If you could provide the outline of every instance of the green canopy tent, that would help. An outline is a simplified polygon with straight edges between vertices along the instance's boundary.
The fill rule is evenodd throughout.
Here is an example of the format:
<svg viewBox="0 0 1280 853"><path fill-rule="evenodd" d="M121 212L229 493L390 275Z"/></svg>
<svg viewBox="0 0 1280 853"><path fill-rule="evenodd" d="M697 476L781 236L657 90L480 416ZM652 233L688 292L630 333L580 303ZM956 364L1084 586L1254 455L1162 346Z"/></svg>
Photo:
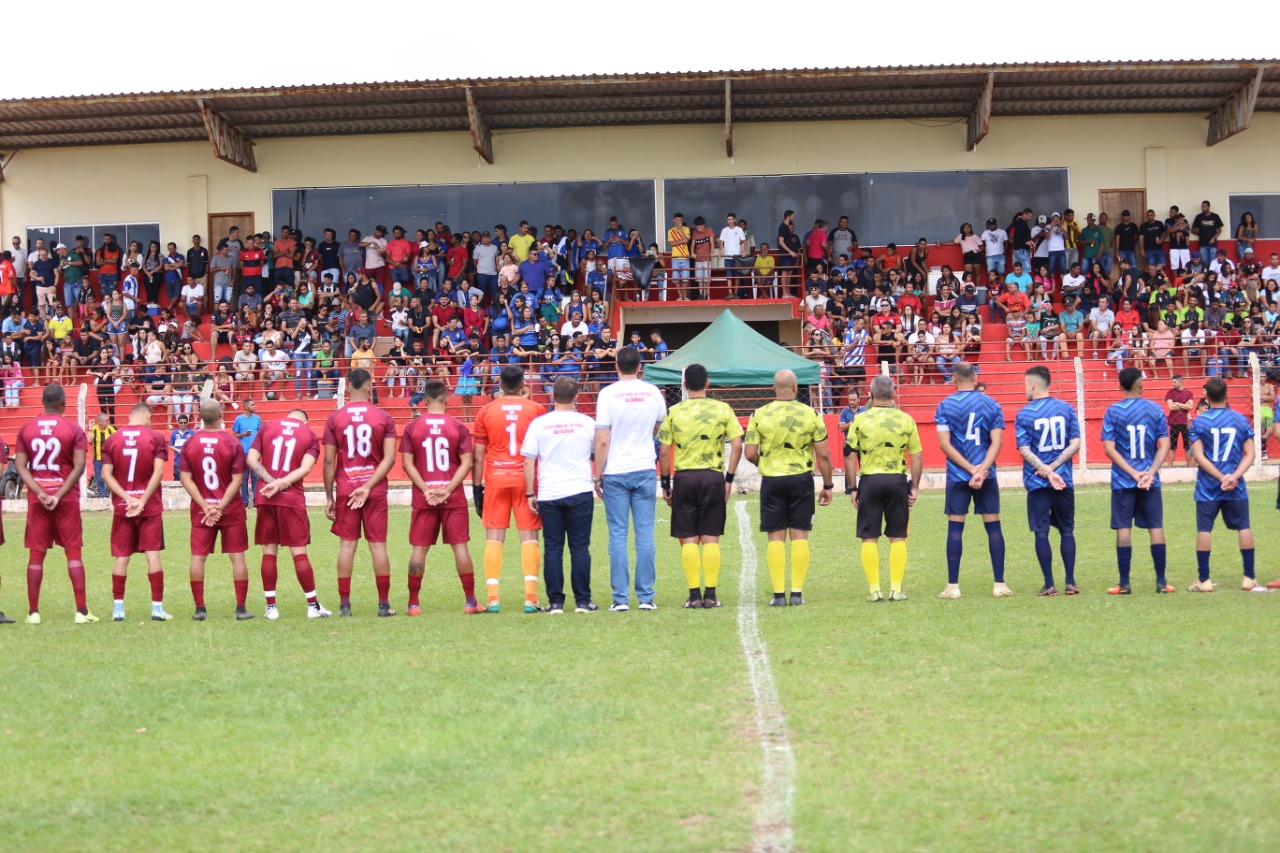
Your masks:
<svg viewBox="0 0 1280 853"><path fill-rule="evenodd" d="M645 381L661 386L681 384L684 370L690 364L699 363L707 368L711 385L722 388L772 385L776 371L786 368L794 371L801 386L820 384L820 365L769 340L726 309L715 321L672 356L645 366L643 376Z"/></svg>

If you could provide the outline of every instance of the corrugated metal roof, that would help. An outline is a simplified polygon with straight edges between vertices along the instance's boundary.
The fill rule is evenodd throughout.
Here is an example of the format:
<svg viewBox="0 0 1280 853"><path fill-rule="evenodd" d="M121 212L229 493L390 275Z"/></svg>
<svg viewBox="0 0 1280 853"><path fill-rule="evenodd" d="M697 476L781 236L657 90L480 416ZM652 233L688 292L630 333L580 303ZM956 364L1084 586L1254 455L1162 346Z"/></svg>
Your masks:
<svg viewBox="0 0 1280 853"><path fill-rule="evenodd" d="M1175 112L1208 114L1263 68L1264 74L1255 109L1280 112L1280 60L1211 60L1156 62L922 66L632 74L361 83L198 91L117 94L0 101L0 149L180 141L208 139L197 101L251 138L466 130L469 126L464 90L469 86L484 122L494 131L579 126L724 122L726 80L731 80L734 122L892 118L964 119L973 111L989 74L993 74L992 116L1010 116Z"/></svg>

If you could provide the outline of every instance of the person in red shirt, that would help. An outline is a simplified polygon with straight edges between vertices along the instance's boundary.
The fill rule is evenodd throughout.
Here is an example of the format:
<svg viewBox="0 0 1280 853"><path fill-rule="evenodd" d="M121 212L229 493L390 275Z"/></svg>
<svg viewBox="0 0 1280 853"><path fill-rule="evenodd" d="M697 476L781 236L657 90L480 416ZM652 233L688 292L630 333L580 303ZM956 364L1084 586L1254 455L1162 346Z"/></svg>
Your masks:
<svg viewBox="0 0 1280 853"><path fill-rule="evenodd" d="M428 551L440 538L453 550L455 564L465 596L464 610L468 614L480 613L474 590L474 566L468 547L470 537L467 500L462 485L472 469L474 448L471 434L465 425L446 413L449 390L442 381L433 378L424 385L426 413L410 422L400 442L402 467L413 486L412 511L409 538L412 549L408 567L408 616L420 615L419 595Z"/></svg>
<svg viewBox="0 0 1280 853"><path fill-rule="evenodd" d="M163 609L164 581L161 553L165 548L161 487L168 458L168 446L163 435L151 428L152 407L140 401L131 410L128 425L113 433L102 446L102 480L111 494L113 514L110 541L111 554L115 559L112 578L113 592L113 621L121 622L125 620L124 600L128 566L134 554L144 553L151 590L151 621L170 621L173 617Z"/></svg>
<svg viewBox="0 0 1280 853"><path fill-rule="evenodd" d="M1133 308L1132 302L1127 298L1121 300L1121 306L1119 311L1115 312L1115 323L1121 326L1126 332L1130 332L1142 324L1142 317L1140 312Z"/></svg>
<svg viewBox="0 0 1280 853"><path fill-rule="evenodd" d="M28 491L28 512L24 543L29 552L27 575L29 607L28 624L40 624L39 603L44 561L48 550L57 543L64 549L76 607L75 624L85 624L99 621L87 609L85 587L85 571L82 558L83 536L78 483L84 472L88 443L84 430L63 416L66 404L66 392L59 383L44 386L42 394L44 414L26 423L18 432L15 461L19 476Z"/></svg>
<svg viewBox="0 0 1280 853"><path fill-rule="evenodd" d="M412 264L418 253L418 245L405 238L405 231L403 227L397 225L392 228L393 239L388 241L385 252L392 282L399 282L411 288L413 280Z"/></svg>
<svg viewBox="0 0 1280 853"><path fill-rule="evenodd" d="M827 223L820 219L816 219L813 228L806 237L806 247L807 269L811 273L819 263L825 267L827 260L828 234L826 227Z"/></svg>
<svg viewBox="0 0 1280 853"><path fill-rule="evenodd" d="M298 251L298 245L289 226L281 226L280 237L273 242L272 255L274 263L273 275L276 285L292 289L295 285L295 257Z"/></svg>
<svg viewBox="0 0 1280 853"><path fill-rule="evenodd" d="M207 617L204 596L205 564L220 534L223 553L227 554L231 562L236 601L235 618L239 621L255 618L246 608L248 577L245 553L248 547L247 514L239 491L246 472L245 454L239 440L224 429L222 405L215 400L207 400L199 407L203 428L187 441L181 452L179 469L182 485L191 497L190 582L195 606L194 621L204 621Z"/></svg>
<svg viewBox="0 0 1280 853"><path fill-rule="evenodd" d="M1015 282L1006 282L1006 290L996 298L996 303L1006 317L1014 311L1024 311L1030 308L1030 301L1026 294L1020 290Z"/></svg>
<svg viewBox="0 0 1280 853"><path fill-rule="evenodd" d="M455 289L459 287L465 278L466 265L470 258L468 251L462 244L461 235L453 235L450 247L446 252L447 270L447 276Z"/></svg>
<svg viewBox="0 0 1280 853"><path fill-rule="evenodd" d="M337 569L341 616L351 616L350 591L355 554L362 530L371 554L378 596L378 617L388 617L396 615L389 605L390 563L387 547L388 514L386 477L394 461L397 434L394 419L370 403L373 385L369 371L358 367L347 375L348 395L351 402L328 416L324 431L324 479L327 517L333 521L331 532L340 538Z"/></svg>
<svg viewBox="0 0 1280 853"><path fill-rule="evenodd" d="M279 618L276 597L278 552L281 545L289 548L297 578L308 603L307 618L324 618L333 615L318 602L314 572L306 549L310 543L310 524L302 484L320 456L320 442L308 425L307 413L295 408L285 418L265 424L254 436L247 458L247 467L258 477L260 485L257 492L254 543L262 547L261 575L266 606L265 617L271 621Z"/></svg>
<svg viewBox="0 0 1280 853"><path fill-rule="evenodd" d="M257 283L261 281L261 273L266 260L266 255L261 245L260 239L257 234L253 234L248 237L247 244L241 249L239 257L243 277L246 283Z"/></svg>

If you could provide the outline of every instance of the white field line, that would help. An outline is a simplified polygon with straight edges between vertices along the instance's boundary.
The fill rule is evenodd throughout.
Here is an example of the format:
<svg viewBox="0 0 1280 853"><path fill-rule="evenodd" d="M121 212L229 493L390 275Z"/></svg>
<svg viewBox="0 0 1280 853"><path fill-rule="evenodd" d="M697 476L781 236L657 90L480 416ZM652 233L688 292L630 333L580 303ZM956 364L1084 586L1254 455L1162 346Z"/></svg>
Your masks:
<svg viewBox="0 0 1280 853"><path fill-rule="evenodd" d="M757 853L783 853L791 850L793 842L792 820L795 785L795 757L790 743L786 720L781 707L765 643L760 634L757 612L757 589L758 561L748 513L744 502L738 500L735 504L742 556L737 621L739 636L747 666L754 702L757 731L763 758L763 768L760 800L755 819L753 850Z"/></svg>

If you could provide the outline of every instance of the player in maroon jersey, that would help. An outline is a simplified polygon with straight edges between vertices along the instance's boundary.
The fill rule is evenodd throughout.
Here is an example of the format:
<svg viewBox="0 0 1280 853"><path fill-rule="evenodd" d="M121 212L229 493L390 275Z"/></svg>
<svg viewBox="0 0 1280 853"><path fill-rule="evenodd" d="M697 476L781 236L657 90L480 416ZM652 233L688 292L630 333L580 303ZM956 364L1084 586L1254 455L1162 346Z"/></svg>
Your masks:
<svg viewBox="0 0 1280 853"><path fill-rule="evenodd" d="M45 413L28 422L18 432L16 452L16 465L20 478L28 490L28 514L24 545L29 551L27 574L29 606L28 624L40 624L39 600L44 560L48 550L56 544L61 545L65 552L76 605L75 624L85 624L99 621L88 610L86 602L79 483L84 471L88 442L83 429L65 418L66 392L59 383L44 386L42 398Z"/></svg>
<svg viewBox="0 0 1280 853"><path fill-rule="evenodd" d="M247 469L245 455L238 439L224 429L222 405L215 400L205 400L199 409L203 427L183 446L179 465L182 484L191 497L190 580L195 606L194 621L204 621L207 617L204 599L205 563L221 533L222 552L230 557L236 598L235 618L241 621L254 618L246 608L248 576L245 554L248 547L247 515L239 490Z"/></svg>
<svg viewBox="0 0 1280 853"><path fill-rule="evenodd" d="M402 468L414 487L409 538L412 549L408 567L408 616L420 615L419 596L428 550L440 539L453 550L456 568L465 594L465 613L472 614L483 612L476 602L474 591L474 569L468 546L470 537L468 504L462 484L471 471L473 460L473 444L468 428L447 413L448 386L438 380L430 380L423 386L427 412L413 420L406 428L400 444Z"/></svg>
<svg viewBox="0 0 1280 853"><path fill-rule="evenodd" d="M334 522L330 531L340 538L337 572L340 601L339 616L351 616L350 589L355 554L362 529L372 557L379 602L378 617L395 616L389 604L390 562L387 547L387 475L393 463L396 450L396 426L392 418L369 402L373 387L370 371L358 368L349 372L347 381L349 404L329 415L322 440L325 446L324 475L327 517Z"/></svg>
<svg viewBox="0 0 1280 853"><path fill-rule="evenodd" d="M255 435L247 459L248 468L259 478L254 542L263 549L261 571L266 607L265 618L277 620L279 612L276 604L277 562L280 545L289 548L297 577L308 602L308 618L321 618L333 615L318 602L314 573L306 550L310 540L310 525L302 483L314 466L320 454L320 442L309 427L306 413L295 408L283 419L265 424Z"/></svg>
<svg viewBox="0 0 1280 853"><path fill-rule="evenodd" d="M168 446L163 435L151 428L152 407L140 401L131 410L128 425L109 436L102 449L102 479L111 494L113 514L110 541L111 553L115 560L112 578L113 590L113 621L121 622L125 620L124 599L128 567L133 554L144 553L151 589L151 621L168 621L174 618L163 609L164 579L161 554L165 547L162 511L161 486L168 459Z"/></svg>

